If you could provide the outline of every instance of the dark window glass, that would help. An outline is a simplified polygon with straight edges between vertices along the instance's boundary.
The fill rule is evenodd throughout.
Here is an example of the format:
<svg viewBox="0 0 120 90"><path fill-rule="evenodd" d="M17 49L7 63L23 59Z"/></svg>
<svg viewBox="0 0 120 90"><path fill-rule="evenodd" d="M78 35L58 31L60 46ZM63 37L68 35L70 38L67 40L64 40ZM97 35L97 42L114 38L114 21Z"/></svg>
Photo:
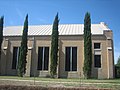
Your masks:
<svg viewBox="0 0 120 90"><path fill-rule="evenodd" d="M66 50L65 55L66 55L65 58L65 71L70 71L70 47L66 47L66 48L65 52Z"/></svg>
<svg viewBox="0 0 120 90"><path fill-rule="evenodd" d="M65 52L65 71L77 71L77 47L66 47Z"/></svg>
<svg viewBox="0 0 120 90"><path fill-rule="evenodd" d="M13 47L13 58L12 65L12 69L16 69L18 58L18 47Z"/></svg>
<svg viewBox="0 0 120 90"><path fill-rule="evenodd" d="M40 70L42 70L42 65L43 53L43 47L39 47L38 50L38 65L37 69Z"/></svg>
<svg viewBox="0 0 120 90"><path fill-rule="evenodd" d="M77 71L77 47L72 47L72 71Z"/></svg>
<svg viewBox="0 0 120 90"><path fill-rule="evenodd" d="M49 58L49 47L45 47L44 54L44 70L48 70Z"/></svg>
<svg viewBox="0 0 120 90"><path fill-rule="evenodd" d="M37 69L40 70L48 70L49 60L49 47L39 47L38 50L38 65Z"/></svg>
<svg viewBox="0 0 120 90"><path fill-rule="evenodd" d="M100 49L100 43L94 43L94 49Z"/></svg>
<svg viewBox="0 0 120 90"><path fill-rule="evenodd" d="M98 68L101 68L101 55L94 55L94 66Z"/></svg>

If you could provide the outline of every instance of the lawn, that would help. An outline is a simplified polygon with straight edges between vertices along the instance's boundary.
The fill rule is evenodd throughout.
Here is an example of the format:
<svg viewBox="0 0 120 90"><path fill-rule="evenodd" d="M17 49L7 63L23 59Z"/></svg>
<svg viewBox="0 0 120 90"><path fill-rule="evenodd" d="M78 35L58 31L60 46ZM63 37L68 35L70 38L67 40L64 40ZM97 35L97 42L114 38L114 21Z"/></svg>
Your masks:
<svg viewBox="0 0 120 90"><path fill-rule="evenodd" d="M86 79L88 80L84 79L79 79L81 78L77 79L58 79L48 78L44 78L34 77L36 78L32 77L25 77L9 76L0 76L0 84L5 84L9 85L10 84L15 85L13 84L22 85L35 85L44 86L63 87L88 87L103 88L110 88L116 90L120 90L120 79L113 79L107 80L109 79L104 80L92 79Z"/></svg>

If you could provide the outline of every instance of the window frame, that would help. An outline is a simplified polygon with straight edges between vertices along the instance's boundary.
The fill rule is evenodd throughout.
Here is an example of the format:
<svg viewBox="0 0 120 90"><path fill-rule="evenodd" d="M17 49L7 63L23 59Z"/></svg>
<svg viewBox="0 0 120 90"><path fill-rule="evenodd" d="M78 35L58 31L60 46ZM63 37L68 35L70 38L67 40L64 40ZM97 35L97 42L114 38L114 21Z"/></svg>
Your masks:
<svg viewBox="0 0 120 90"><path fill-rule="evenodd" d="M99 42L94 42L94 50L101 50L101 46L101 43ZM95 44L96 44L100 44L99 47L100 45L100 48L95 48Z"/></svg>
<svg viewBox="0 0 120 90"><path fill-rule="evenodd" d="M12 55L12 69L15 70L17 69L17 65L18 65L18 59L19 59L19 49L21 48L19 46L13 46L13 55ZM15 53L17 55L17 57L15 57L15 59L17 59L17 60L13 61L14 58L14 48L17 48L17 54ZM14 62L15 62L15 63ZM15 65L14 64L15 64Z"/></svg>
<svg viewBox="0 0 120 90"><path fill-rule="evenodd" d="M64 68L65 66L64 71L69 72L76 72L77 70L77 65L78 61L77 63L78 59L78 47L76 46L66 46L65 49L65 61ZM70 65L69 70L66 70L66 48L70 48L69 52L70 50L70 62L69 60ZM73 60L71 59L73 56L72 51L73 53L73 48L76 48L76 70L73 70L72 66L73 66L72 62L73 64Z"/></svg>
<svg viewBox="0 0 120 90"><path fill-rule="evenodd" d="M50 58L49 51L50 50L49 46L39 46L38 49L38 56L37 63L38 61L37 66L37 70L42 71L48 71L49 69L49 56ZM47 59L48 57L47 66L47 70L45 64L46 63L45 58L46 60L45 55L46 57L45 51L48 47L48 53L47 57L48 55ZM39 51L40 47L42 50L42 61L40 61L39 56L40 58L39 54L40 56ZM40 69L39 62L42 62L41 67Z"/></svg>

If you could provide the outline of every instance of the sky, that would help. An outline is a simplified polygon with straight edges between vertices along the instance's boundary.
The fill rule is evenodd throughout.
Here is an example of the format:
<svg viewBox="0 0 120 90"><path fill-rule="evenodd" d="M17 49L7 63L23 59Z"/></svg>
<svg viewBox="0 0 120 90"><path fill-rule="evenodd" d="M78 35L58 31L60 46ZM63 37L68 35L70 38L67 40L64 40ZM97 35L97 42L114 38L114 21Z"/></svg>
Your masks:
<svg viewBox="0 0 120 90"><path fill-rule="evenodd" d="M48 24L52 24L55 16L57 13L58 12L59 14L60 24L83 24L84 22L84 17L86 12L90 12L91 16L91 20L92 24L97 24L101 22L105 22L108 26L113 32L114 46L114 55L115 63L116 63L118 58L120 55L120 39L118 38L120 35L120 0L0 0L0 16L3 16L4 14L4 26L10 26L23 25L26 14L30 15L29 16L29 25L39 25Z"/></svg>

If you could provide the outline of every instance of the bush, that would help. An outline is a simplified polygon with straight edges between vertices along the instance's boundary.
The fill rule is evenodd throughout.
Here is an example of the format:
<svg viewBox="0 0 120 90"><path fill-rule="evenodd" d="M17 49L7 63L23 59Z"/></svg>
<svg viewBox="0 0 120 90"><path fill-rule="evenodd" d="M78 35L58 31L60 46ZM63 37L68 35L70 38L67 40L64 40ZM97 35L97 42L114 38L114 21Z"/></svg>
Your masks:
<svg viewBox="0 0 120 90"><path fill-rule="evenodd" d="M115 78L120 78L120 66L117 66L116 64L115 69Z"/></svg>

